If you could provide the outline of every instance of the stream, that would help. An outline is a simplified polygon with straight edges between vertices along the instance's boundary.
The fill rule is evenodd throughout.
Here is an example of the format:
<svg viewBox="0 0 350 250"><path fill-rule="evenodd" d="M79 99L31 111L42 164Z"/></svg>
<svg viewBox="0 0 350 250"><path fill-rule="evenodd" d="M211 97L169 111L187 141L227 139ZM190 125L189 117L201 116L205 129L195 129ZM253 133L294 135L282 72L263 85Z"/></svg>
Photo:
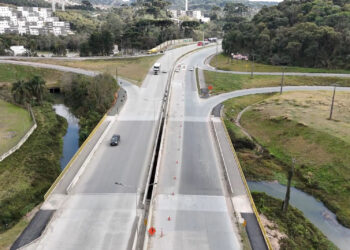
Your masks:
<svg viewBox="0 0 350 250"><path fill-rule="evenodd" d="M298 209L303 212L304 216L310 220L319 230L323 232L326 237L331 241L339 248L344 250L350 248L350 229L345 227L338 223L336 219L336 215L327 208L323 203L316 199L312 196L298 189L291 187L290 204ZM285 196L286 186L282 185L277 182L253 182L249 181L248 184L251 191L255 191L264 192L272 197L277 198L283 200Z"/></svg>
<svg viewBox="0 0 350 250"><path fill-rule="evenodd" d="M79 123L78 125L79 120L74 116L64 104L56 104L52 106L55 110L56 114L61 116L65 118L67 120L68 124L67 131L64 137L63 138L63 152L62 156L60 160L61 170L63 170L66 166L70 160L79 148Z"/></svg>

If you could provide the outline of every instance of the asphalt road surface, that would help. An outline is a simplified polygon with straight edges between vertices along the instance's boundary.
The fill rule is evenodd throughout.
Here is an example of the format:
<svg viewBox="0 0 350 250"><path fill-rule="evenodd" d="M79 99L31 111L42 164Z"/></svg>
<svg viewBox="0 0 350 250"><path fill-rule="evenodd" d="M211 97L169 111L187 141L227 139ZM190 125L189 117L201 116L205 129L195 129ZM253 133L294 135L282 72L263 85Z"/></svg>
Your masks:
<svg viewBox="0 0 350 250"><path fill-rule="evenodd" d="M88 154L92 158L87 162L80 162L86 167L74 174L66 173L68 179L74 177L73 182L64 183L64 178L42 206L41 210L56 210L41 237L24 248L27 249L117 249L128 249L132 246L135 235L135 225L144 212L137 207L145 187L156 130L168 74L153 75L151 69L141 88L123 81L122 86L127 92L128 99L120 114L107 117L103 131L92 142L92 148ZM227 205L230 198L227 194L218 152L213 137L213 133L209 121L209 115L213 107L227 99L250 94L278 92L279 87L242 90L220 95L204 100L199 99L195 82L194 72L187 69L191 66L205 65L203 58L213 53L213 47L195 53L182 59L179 63L181 69L173 78L170 104L163 149L160 163L158 185L152 204L153 224L157 229L157 237L150 238L147 246L152 249L236 249L241 247L232 209ZM171 64L181 55L193 49L195 45L172 50L159 60L164 68L169 72ZM42 65L35 62L29 65L92 75L97 73L54 65ZM284 91L305 90L331 90L333 87L297 87L284 87ZM116 147L109 147L109 138L116 133L121 135L121 144ZM12 62L18 64L29 64L22 62ZM349 88L337 88L343 90L349 91Z"/></svg>
<svg viewBox="0 0 350 250"><path fill-rule="evenodd" d="M240 249L241 245L232 211L227 204L229 197L225 197L225 187L218 153L215 146L209 121L209 116L201 111L200 100L198 96L194 70L190 72L189 68L203 61L203 54L208 53L206 49L187 56L179 62L180 71L175 73L171 86L171 94L170 105L165 133L163 153L161 157L158 178L158 184L151 209L153 214L151 223L159 232L156 237L150 237L146 242L148 249L198 249L202 250L209 249Z"/></svg>
<svg viewBox="0 0 350 250"><path fill-rule="evenodd" d="M114 116L108 116L105 121L106 125L103 132L97 140L93 140L93 148L86 157L91 159L84 163L84 171L79 170L73 174L67 173L48 198L41 208L42 210L51 209L56 210L41 237L25 247L24 249L117 249L128 249L132 246L135 235L135 225L142 215L142 210L138 209L138 203L144 190L149 168L159 115L167 79L169 73L163 73L155 76L150 68L149 73L140 88L123 81L121 85L127 92L127 102L119 114ZM171 66L179 56L195 48L195 45L172 50L159 59L163 70L169 71ZM95 75L97 72L87 72L77 69L53 65L43 65L39 63L35 63L0 61L4 63L12 63L35 66L86 74ZM113 134L120 134L121 138L120 146L110 147L109 141ZM74 176L72 184L64 182L66 178L70 179Z"/></svg>

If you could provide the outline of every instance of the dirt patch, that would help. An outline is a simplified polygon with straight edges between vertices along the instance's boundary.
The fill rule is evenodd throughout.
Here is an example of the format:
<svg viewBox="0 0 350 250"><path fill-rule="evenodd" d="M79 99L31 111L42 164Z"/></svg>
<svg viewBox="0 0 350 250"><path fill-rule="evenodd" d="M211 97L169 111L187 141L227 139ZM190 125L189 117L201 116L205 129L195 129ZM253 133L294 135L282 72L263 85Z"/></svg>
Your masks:
<svg viewBox="0 0 350 250"><path fill-rule="evenodd" d="M280 240L285 239L283 238L288 238L286 234L283 233L278 230L278 225L273 222L269 220L262 214L260 214L260 219L264 227L270 242L273 250L279 250L281 246L280 245Z"/></svg>

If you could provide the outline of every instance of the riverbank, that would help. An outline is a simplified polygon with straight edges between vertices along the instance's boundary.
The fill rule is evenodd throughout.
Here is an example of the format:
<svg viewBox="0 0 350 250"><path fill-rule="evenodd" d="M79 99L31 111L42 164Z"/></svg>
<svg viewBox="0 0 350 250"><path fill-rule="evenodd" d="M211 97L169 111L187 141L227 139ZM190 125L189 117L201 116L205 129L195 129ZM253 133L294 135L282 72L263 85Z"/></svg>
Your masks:
<svg viewBox="0 0 350 250"><path fill-rule="evenodd" d="M347 129L350 122L350 114L346 108L350 105L349 94L337 92L333 120L326 120L329 116L329 107L332 96L331 92L319 91L321 92L305 92L285 93L281 95L254 95L236 98L224 102L225 123L240 160L245 175L248 180L260 181L265 180L272 181L276 180L282 184L286 184L287 171L291 164L291 157L296 158L297 164L292 185L321 200L330 210L336 214L338 220L344 225L349 227L349 202L350 197L348 180L350 173L349 164L350 136ZM254 141L250 140L235 123L238 115L243 109L251 105L251 108L242 114L241 124L246 131L252 136ZM256 144L262 145L262 150L258 150Z"/></svg>
<svg viewBox="0 0 350 250"><path fill-rule="evenodd" d="M257 209L259 213L267 217L268 220L274 222L275 224L273 228L267 228L268 230L275 229L284 234L288 237L280 237L279 241L280 249L307 249L328 250L337 249L337 247L331 242L307 219L304 216L299 210L291 206L290 205L286 214L281 211L282 201L271 197L263 193L253 192L252 195Z"/></svg>
<svg viewBox="0 0 350 250"><path fill-rule="evenodd" d="M50 103L45 103L41 106L37 106L33 107L33 112L36 118L38 127L22 147L10 156L0 163L0 233L4 232L16 225L21 219L25 215L43 200L43 196L52 183L60 173L60 159L62 152L62 138L66 131L67 123L65 119L55 114ZM24 228L26 224L22 222Z"/></svg>

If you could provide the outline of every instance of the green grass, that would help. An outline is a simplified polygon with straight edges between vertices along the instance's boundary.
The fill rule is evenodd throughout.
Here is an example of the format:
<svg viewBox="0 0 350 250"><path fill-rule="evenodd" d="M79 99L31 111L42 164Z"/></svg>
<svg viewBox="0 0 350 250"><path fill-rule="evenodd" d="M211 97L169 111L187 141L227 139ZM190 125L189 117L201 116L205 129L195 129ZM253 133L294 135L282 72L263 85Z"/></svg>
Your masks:
<svg viewBox="0 0 350 250"><path fill-rule="evenodd" d="M60 159L62 152L62 138L66 131L67 124L64 118L57 116L52 108L51 104L46 103L41 106L37 106L32 108L39 126L22 147L10 156L0 163L0 232L3 232L14 226L21 218L43 200L43 195L51 185L60 172Z"/></svg>
<svg viewBox="0 0 350 250"><path fill-rule="evenodd" d="M253 192L252 195L256 206L259 213L265 215L267 219L273 222L277 225L279 231L285 233L288 237L279 241L281 249L309 249L326 250L337 249L337 247L324 236L322 232L315 227L308 219L304 217L303 213L297 209L289 205L288 212L285 214L281 212L282 201L271 197L263 193L259 193Z"/></svg>
<svg viewBox="0 0 350 250"><path fill-rule="evenodd" d="M255 95L251 95L239 97L231 99L228 100L224 102L224 113L234 121L237 117L240 112L245 108L253 104L258 103L274 95L275 94L257 94Z"/></svg>
<svg viewBox="0 0 350 250"><path fill-rule="evenodd" d="M50 85L59 82L62 78L64 74L66 75L70 73L65 73L55 70L50 69L38 68L28 66L8 64L0 64L0 82L7 83L12 83L18 80L27 80L32 78L33 76L38 75L42 76L45 81Z"/></svg>
<svg viewBox="0 0 350 250"><path fill-rule="evenodd" d="M348 131L350 120L348 109L350 102L350 95L346 93L338 93L335 108L336 120L327 120L332 92L299 92L283 94L281 97L277 95L265 100L255 107L245 112L241 119L241 124L265 150L261 153L249 147L249 142L238 148L238 155L246 177L251 180L277 180L282 183L286 183L286 173L290 166L292 157L297 160L297 164L293 184L300 189L318 198L337 215L338 220L344 225L350 227L350 181L350 137ZM231 104L234 108L234 101L225 103L226 115L225 122L233 142L242 137L232 123L231 118L234 114L230 114ZM244 141L250 140L244 137Z"/></svg>
<svg viewBox="0 0 350 250"><path fill-rule="evenodd" d="M218 69L228 71L251 72L252 66L252 61L231 60L229 57L222 54L217 55L219 56L215 56L210 60L210 65L214 67L218 66ZM350 74L350 70L334 69L310 68L289 66L284 68L284 72L290 72L313 73L341 73ZM258 63L254 62L254 72L282 72L283 70L281 66L270 65Z"/></svg>
<svg viewBox="0 0 350 250"><path fill-rule="evenodd" d="M10 249L11 246L24 229L29 225L29 219L25 217L23 217L18 223L8 230L2 233L0 233L0 248L1 250L5 250Z"/></svg>
<svg viewBox="0 0 350 250"><path fill-rule="evenodd" d="M218 94L232 91L241 89L254 88L269 87L280 86L281 82L281 76L274 76L256 75L252 78L248 75L240 75L225 73L219 73L211 71L204 71L205 80L207 84L213 86L212 94ZM341 86L350 87L350 78L324 77L318 77L296 76L285 76L284 81L284 85L293 86L300 86L304 85L311 86L328 86L332 84L337 83Z"/></svg>
<svg viewBox="0 0 350 250"><path fill-rule="evenodd" d="M30 129L33 124L31 117L28 111L22 108L6 102L0 99L0 155L6 152L18 143L18 142L26 133Z"/></svg>
<svg viewBox="0 0 350 250"><path fill-rule="evenodd" d="M153 64L162 56L160 54L155 56L149 56L133 58L118 58L105 60L101 59L85 60L80 61L74 60L58 60L43 58L30 58L25 60L36 61L43 63L53 64L84 69L89 70L96 71L109 74L115 76L117 68L118 75L126 79L130 80L137 85L141 85L144 79L148 73Z"/></svg>

